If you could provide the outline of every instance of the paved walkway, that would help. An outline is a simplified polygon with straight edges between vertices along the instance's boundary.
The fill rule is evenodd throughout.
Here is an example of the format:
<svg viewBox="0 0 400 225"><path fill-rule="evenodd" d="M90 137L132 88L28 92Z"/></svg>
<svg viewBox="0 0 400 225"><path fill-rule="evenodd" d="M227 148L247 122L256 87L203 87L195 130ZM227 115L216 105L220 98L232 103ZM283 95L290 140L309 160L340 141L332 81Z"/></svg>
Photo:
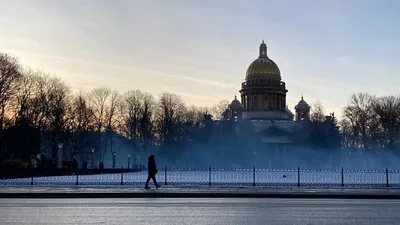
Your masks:
<svg viewBox="0 0 400 225"><path fill-rule="evenodd" d="M380 199L400 199L400 189L386 188L377 189L337 188L269 188L246 187L242 188L206 187L201 187L163 188L146 190L142 188L118 187L99 188L85 187L0 187L0 198L184 198L241 198L333 198Z"/></svg>

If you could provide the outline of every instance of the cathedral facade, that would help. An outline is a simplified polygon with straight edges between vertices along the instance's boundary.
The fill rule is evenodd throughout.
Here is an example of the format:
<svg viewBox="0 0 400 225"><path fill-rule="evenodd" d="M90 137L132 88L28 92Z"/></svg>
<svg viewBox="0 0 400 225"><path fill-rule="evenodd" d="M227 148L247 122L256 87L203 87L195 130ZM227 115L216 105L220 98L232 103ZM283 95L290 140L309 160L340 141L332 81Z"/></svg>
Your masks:
<svg viewBox="0 0 400 225"><path fill-rule="evenodd" d="M241 85L240 94L240 102L236 95L234 99L228 106L223 116L225 120L234 120L236 125L236 132L239 134L248 134L250 128L252 134L263 143L269 144L278 149L285 149L288 144L292 143L291 136L292 132L303 122L310 120L310 107L302 96L295 108L295 113L292 112L287 105L286 98L288 91L286 84L282 79L280 70L276 63L269 57L266 44L262 41L259 48L259 56L249 66L246 72L245 79Z"/></svg>

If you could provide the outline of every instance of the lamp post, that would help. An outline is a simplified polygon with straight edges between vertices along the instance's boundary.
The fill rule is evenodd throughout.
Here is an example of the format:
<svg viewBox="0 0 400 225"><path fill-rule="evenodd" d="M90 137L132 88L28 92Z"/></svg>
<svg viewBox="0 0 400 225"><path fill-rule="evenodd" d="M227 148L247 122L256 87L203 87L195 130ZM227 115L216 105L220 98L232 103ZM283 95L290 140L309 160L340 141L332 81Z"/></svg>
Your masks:
<svg viewBox="0 0 400 225"><path fill-rule="evenodd" d="M128 154L128 169L130 169L130 154Z"/></svg>
<svg viewBox="0 0 400 225"><path fill-rule="evenodd" d="M58 147L57 160L57 168L60 169L62 168L62 161L63 147L63 143L59 142L61 143L58 143Z"/></svg>
<svg viewBox="0 0 400 225"><path fill-rule="evenodd" d="M133 157L133 163L132 168L137 168L137 158L138 156L134 154Z"/></svg>
<svg viewBox="0 0 400 225"><path fill-rule="evenodd" d="M116 154L114 151L113 156L113 166L112 164L113 169L115 169L116 163Z"/></svg>
<svg viewBox="0 0 400 225"><path fill-rule="evenodd" d="M95 166L94 157L94 148L91 149L92 154L91 161L91 168L94 169L95 168L94 164Z"/></svg>

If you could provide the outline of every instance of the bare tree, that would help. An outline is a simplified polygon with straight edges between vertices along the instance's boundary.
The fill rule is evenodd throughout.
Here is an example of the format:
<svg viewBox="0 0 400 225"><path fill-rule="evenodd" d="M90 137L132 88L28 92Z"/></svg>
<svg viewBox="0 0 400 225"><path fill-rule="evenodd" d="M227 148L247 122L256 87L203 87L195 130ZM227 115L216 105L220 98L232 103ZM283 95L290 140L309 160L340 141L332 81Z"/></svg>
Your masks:
<svg viewBox="0 0 400 225"><path fill-rule="evenodd" d="M73 107L74 123L74 130L78 132L83 132L87 131L94 130L95 126L94 115L93 109L89 106L87 98L85 94L81 92L78 95L74 96L73 103L72 102Z"/></svg>
<svg viewBox="0 0 400 225"><path fill-rule="evenodd" d="M121 112L121 108L122 98L120 94L116 91L112 91L111 94L110 98L107 105L106 112L106 130L110 131L114 131L114 130L118 123L117 118L120 114Z"/></svg>
<svg viewBox="0 0 400 225"><path fill-rule="evenodd" d="M71 89L61 79L49 75L41 71L34 71L28 68L22 71L23 76L20 79L17 91L13 99L11 106L8 110L9 113L13 115L17 123L23 121L30 126L43 129L44 130L52 130L56 126L61 126L66 129L66 128L71 127L70 120L66 117L70 114L69 109L70 105ZM54 122L59 123L55 126ZM63 118L60 117L62 114Z"/></svg>
<svg viewBox="0 0 400 225"><path fill-rule="evenodd" d="M42 129L49 129L48 123L48 119L50 114L50 105L51 97L53 97L54 96L48 94L48 90L49 80L51 79L50 75L47 74L41 71L36 71L38 78L36 82L36 91L35 96L32 102L35 118L34 117L35 124Z"/></svg>
<svg viewBox="0 0 400 225"><path fill-rule="evenodd" d="M356 94L353 94L350 99L350 103L344 108L343 115L349 122L351 125L355 146L353 147L360 148L367 148L371 147L371 139L370 126L373 124L374 120L373 104L375 100L375 96L373 96L367 93L360 93Z"/></svg>
<svg viewBox="0 0 400 225"><path fill-rule="evenodd" d="M111 89L107 88L96 88L89 94L90 104L94 111L94 115L96 119L96 128L97 132L101 132L102 130L106 129L106 124L107 116L106 118L107 110L107 106L108 100L111 94Z"/></svg>
<svg viewBox="0 0 400 225"><path fill-rule="evenodd" d="M172 144L175 141L182 139L182 124L184 117L185 110L185 105L181 97L175 94L164 92L161 96L159 101L157 113L158 130L158 134L160 142L166 145Z"/></svg>
<svg viewBox="0 0 400 225"><path fill-rule="evenodd" d="M19 87L18 93L16 97L17 114L17 118L26 120L30 126L31 126L45 130L52 130L55 126L59 126L54 124L55 120L57 120L62 129L67 128L68 124L67 117L70 113L66 111L68 109L71 95L71 90L69 86L64 83L61 79L47 74L42 71L35 71L28 68L24 70L22 78ZM68 107L61 109L56 109L64 106ZM65 118L54 118L60 116Z"/></svg>
<svg viewBox="0 0 400 225"><path fill-rule="evenodd" d="M126 134L128 138L132 140L133 149L135 150L138 148L139 130L139 121L140 121L143 110L143 99L144 95L141 91L137 90L131 90L133 91L129 91L124 94L124 104L123 110L124 108L124 114L123 118L124 122L123 130Z"/></svg>
<svg viewBox="0 0 400 225"><path fill-rule="evenodd" d="M22 75L19 81L18 88L13 99L12 98L11 104L8 105L7 112L12 115L13 119L18 123L23 121L31 126L35 126L33 119L34 118L33 111L34 107L33 100L36 96L36 92L38 79L40 79L32 69L28 68L22 71Z"/></svg>
<svg viewBox="0 0 400 225"><path fill-rule="evenodd" d="M139 150L140 147L145 150L152 142L153 136L153 118L155 101L153 96L148 93L142 92L139 90L133 90L125 93L124 96L124 112L123 118L124 124L122 129L128 138L132 140L133 150L135 151Z"/></svg>
<svg viewBox="0 0 400 225"><path fill-rule="evenodd" d="M321 102L320 101L316 101L313 105L312 103L310 119L311 121L322 122L325 120L325 110Z"/></svg>
<svg viewBox="0 0 400 225"><path fill-rule="evenodd" d="M10 99L14 96L16 92L18 87L18 83L21 77L21 67L17 58L5 53L0 53L0 132L3 128L3 124L5 116L6 105L9 103Z"/></svg>
<svg viewBox="0 0 400 225"><path fill-rule="evenodd" d="M141 118L139 122L140 122L140 128L141 144L144 150L146 151L148 147L152 144L154 135L154 124L153 126L154 118L155 100L152 95L148 93L144 93L143 98L143 109Z"/></svg>
<svg viewBox="0 0 400 225"><path fill-rule="evenodd" d="M214 119L220 120L224 119L224 114L230 103L228 100L222 100L211 108L211 113Z"/></svg>
<svg viewBox="0 0 400 225"><path fill-rule="evenodd" d="M48 113L49 123L50 130L52 131L53 151L52 153L53 157L56 155L57 143L59 141L67 142L66 137L61 136L61 134L65 134L70 131L70 124L71 98L71 88L67 85L59 78L54 77L49 80L47 90L49 98L49 109Z"/></svg>
<svg viewBox="0 0 400 225"><path fill-rule="evenodd" d="M141 100L143 96L142 92L139 90L132 90L127 92L123 94L124 123L125 121L124 131L129 138L132 139L136 139L138 135L137 128L138 130L138 122L142 108L142 104Z"/></svg>
<svg viewBox="0 0 400 225"><path fill-rule="evenodd" d="M106 112L106 133L107 131L106 143L110 142L109 143L109 145L107 144L110 148L110 153L114 155L115 151L113 147L113 138L115 129L120 122L118 119L121 113L122 109L120 106L121 104L121 98L120 94L116 91L112 91L107 105Z"/></svg>
<svg viewBox="0 0 400 225"><path fill-rule="evenodd" d="M48 87L48 93L50 101L49 100L50 108L49 112L50 126L54 129L60 131L67 131L69 127L67 127L69 118L68 115L69 111L68 110L71 104L71 91L70 87L63 82L60 78L54 77L49 80Z"/></svg>
<svg viewBox="0 0 400 225"><path fill-rule="evenodd" d="M185 121L186 123L191 125L192 126L200 126L204 119L204 115L208 113L208 108L192 106L189 106L186 111L185 116Z"/></svg>
<svg viewBox="0 0 400 225"><path fill-rule="evenodd" d="M91 136L88 133L95 130L95 119L93 109L89 106L87 98L89 98L84 93L80 92L79 94L74 97L72 105L73 123L73 137L76 148L75 149L80 155L81 162L83 162L85 158L85 152L87 145L86 143L91 140Z"/></svg>
<svg viewBox="0 0 400 225"><path fill-rule="evenodd" d="M342 135L342 146L346 148L352 148L352 147L357 145L357 143L355 143L355 141L353 129L351 122L347 119L343 119L339 121L340 131Z"/></svg>
<svg viewBox="0 0 400 225"><path fill-rule="evenodd" d="M396 148L395 144L399 137L400 125L400 98L393 96L383 97L377 98L373 105L373 109L377 116L382 129L385 142L387 148L392 150ZM375 137L378 138L380 137Z"/></svg>
<svg viewBox="0 0 400 225"><path fill-rule="evenodd" d="M93 109L94 114L96 121L96 130L98 134L98 150L105 154L108 145L112 155L114 152L113 145L113 141L112 137L115 130L120 122L119 120L122 108L121 107L121 97L119 93L108 88L95 88L90 94L90 104ZM100 133L106 131L105 137ZM104 154L102 153L101 158L104 158Z"/></svg>

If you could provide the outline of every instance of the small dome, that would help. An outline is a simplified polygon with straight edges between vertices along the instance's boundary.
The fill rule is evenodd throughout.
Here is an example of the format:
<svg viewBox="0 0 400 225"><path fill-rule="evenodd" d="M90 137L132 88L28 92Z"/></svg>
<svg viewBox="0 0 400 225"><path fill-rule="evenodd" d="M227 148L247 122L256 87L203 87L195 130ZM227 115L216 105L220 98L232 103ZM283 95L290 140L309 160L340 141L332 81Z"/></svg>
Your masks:
<svg viewBox="0 0 400 225"><path fill-rule="evenodd" d="M257 75L255 76L262 75L269 75L278 76L280 80L280 71L276 63L267 56L267 47L263 40L260 46L259 51L259 58L253 61L248 68L246 72L246 76L245 79L248 80L250 76Z"/></svg>
<svg viewBox="0 0 400 225"><path fill-rule="evenodd" d="M296 110L301 109L309 110L311 108L308 103L304 100L303 96L302 95L301 99L295 107Z"/></svg>
<svg viewBox="0 0 400 225"><path fill-rule="evenodd" d="M237 97L235 94L235 99L233 100L229 106L230 106L230 108L237 110L239 110L243 108L243 107L239 101L238 99L237 101Z"/></svg>

